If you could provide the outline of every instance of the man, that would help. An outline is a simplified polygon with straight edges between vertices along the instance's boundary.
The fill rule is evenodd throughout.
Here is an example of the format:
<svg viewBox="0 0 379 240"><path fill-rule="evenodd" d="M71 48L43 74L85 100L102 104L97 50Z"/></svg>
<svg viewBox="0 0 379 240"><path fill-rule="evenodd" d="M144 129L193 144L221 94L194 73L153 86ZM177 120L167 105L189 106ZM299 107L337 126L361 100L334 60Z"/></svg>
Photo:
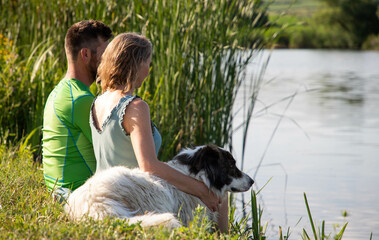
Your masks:
<svg viewBox="0 0 379 240"><path fill-rule="evenodd" d="M113 37L111 29L102 22L93 20L79 22L70 27L65 38L65 50L68 63L68 67L66 75L53 90L50 94L47 100L44 111L43 134L43 148L42 157L45 182L49 190L54 191L60 195L64 195L82 185L94 172L96 168L96 161L93 150L91 132L89 124L89 117L91 105L94 99L94 95L90 92L89 87L96 79L97 69L102 55L109 42L109 38Z"/></svg>

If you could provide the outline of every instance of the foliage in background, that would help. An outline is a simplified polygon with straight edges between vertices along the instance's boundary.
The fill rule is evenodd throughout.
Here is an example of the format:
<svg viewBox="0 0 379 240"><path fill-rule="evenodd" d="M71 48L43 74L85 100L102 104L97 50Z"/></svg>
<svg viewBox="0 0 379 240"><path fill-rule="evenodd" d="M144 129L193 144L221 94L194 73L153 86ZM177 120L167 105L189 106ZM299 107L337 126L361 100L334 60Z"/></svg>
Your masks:
<svg viewBox="0 0 379 240"><path fill-rule="evenodd" d="M25 58L19 54L20 50L16 46L12 46L11 53L5 57L5 61L0 61L0 109L2 113L0 117L0 138L5 143L9 140L16 140L23 136L28 134L35 129L40 127L42 123L42 114L46 98L53 87L59 79L59 74L63 74L63 70L58 68L58 60L53 53L54 45L48 41L47 42L35 43L27 47L32 50ZM33 143L39 145L39 134L35 134ZM21 46L21 48L26 48L26 46Z"/></svg>
<svg viewBox="0 0 379 240"><path fill-rule="evenodd" d="M158 126L163 137L161 159L165 160L172 156L182 147L207 143L212 143L223 146L228 145L231 134L232 108L239 87L244 79L245 68L251 57L264 47L266 43L262 37L267 28L265 10L259 0L250 1L246 0L220 1L215 2L182 0L178 1L161 0L157 1L140 0L74 1L69 2L65 1L16 0L12 1L0 0L1 12L0 33L6 40L0 49L10 53L9 57L0 61L0 107L4 113L0 119L0 137L3 142L19 139L42 125L42 117L44 104L49 93L57 82L64 76L66 69L64 53L64 36L69 26L78 21L85 19L98 19L110 26L116 35L122 32L136 32L144 34L153 42L154 50L150 76L138 92L150 105L153 120ZM40 132L32 138L32 143L37 146L40 142ZM252 47L255 51L241 52L241 46Z"/></svg>
<svg viewBox="0 0 379 240"><path fill-rule="evenodd" d="M316 13L310 18L305 18L293 16L278 16L272 15L270 16L271 22L276 23L268 32L269 35L274 32L280 32L276 43L276 47L301 48L321 48L344 49L354 48L354 44L349 34L343 31L339 28L335 26L321 24L324 19L324 15L328 15L328 10L324 10Z"/></svg>
<svg viewBox="0 0 379 240"><path fill-rule="evenodd" d="M311 0L305 1L309 4L304 6L297 4L298 1L287 1L287 7L286 8L282 0L278 0L276 4L275 0L272 5L278 7L271 7L270 15L270 20L273 24L271 30L269 30L268 35L279 30L281 31L276 43L278 47L302 48L367 49L378 49L379 29L379 1L375 0ZM308 9L309 15L302 14L301 10ZM289 2L294 3L293 7Z"/></svg>
<svg viewBox="0 0 379 240"><path fill-rule="evenodd" d="M378 13L379 5L379 1L375 0L321 0L328 4L333 10L332 14L329 15L329 21L335 24L340 27L346 32L350 33L355 47L359 49L365 41L369 35L379 35L379 17Z"/></svg>

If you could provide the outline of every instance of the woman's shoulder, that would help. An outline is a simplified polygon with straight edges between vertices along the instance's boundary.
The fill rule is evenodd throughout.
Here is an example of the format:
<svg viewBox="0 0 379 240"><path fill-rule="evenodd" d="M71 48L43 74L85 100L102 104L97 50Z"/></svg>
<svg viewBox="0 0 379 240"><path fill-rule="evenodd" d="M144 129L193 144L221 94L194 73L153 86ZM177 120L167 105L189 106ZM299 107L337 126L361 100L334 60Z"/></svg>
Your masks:
<svg viewBox="0 0 379 240"><path fill-rule="evenodd" d="M131 134L132 131L138 126L144 128L142 129L147 129L147 126L150 126L150 112L148 104L140 98L134 98L127 106L120 120L127 134Z"/></svg>
<svg viewBox="0 0 379 240"><path fill-rule="evenodd" d="M149 109L149 107L147 103L141 98L138 96L133 96L133 97L128 105L132 107L133 108Z"/></svg>
<svg viewBox="0 0 379 240"><path fill-rule="evenodd" d="M138 116L148 114L150 114L150 110L148 105L144 100L137 96L136 96L131 99L131 100L128 104L128 105L125 111L126 115L132 116L130 115Z"/></svg>

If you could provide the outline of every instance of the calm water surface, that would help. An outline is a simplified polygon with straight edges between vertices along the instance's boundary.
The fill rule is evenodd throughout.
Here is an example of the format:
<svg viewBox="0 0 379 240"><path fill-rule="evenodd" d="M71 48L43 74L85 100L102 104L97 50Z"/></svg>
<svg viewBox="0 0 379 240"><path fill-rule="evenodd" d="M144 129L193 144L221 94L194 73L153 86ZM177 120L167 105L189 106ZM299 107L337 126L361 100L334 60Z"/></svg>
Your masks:
<svg viewBox="0 0 379 240"><path fill-rule="evenodd" d="M335 233L332 226L349 222L343 239L368 239L372 231L375 240L379 235L379 52L363 51L299 50L273 50L255 109L256 114L252 120L248 135L244 170L252 176L256 175L256 187L261 187L272 177L270 181L260 194L260 203L264 208L263 219L269 222L268 237L277 239L279 225L286 229L289 225L293 231L290 239L299 239L303 226L312 235L303 196L306 192L314 220L319 227L322 220L326 220L327 233ZM241 131L237 131L233 136L235 156L241 160ZM263 113L258 114L262 108L276 102L280 102ZM289 100L282 99L297 92L288 109ZM270 143L270 139L278 122L280 125ZM249 67L250 72L256 69L256 65L253 61ZM242 115L238 114L234 125L241 121ZM257 165L264 155L262 166L257 170ZM236 104L242 103L243 90ZM349 214L345 219L341 214L344 210ZM249 88L245 87L243 92L250 92ZM301 217L300 223L295 226Z"/></svg>

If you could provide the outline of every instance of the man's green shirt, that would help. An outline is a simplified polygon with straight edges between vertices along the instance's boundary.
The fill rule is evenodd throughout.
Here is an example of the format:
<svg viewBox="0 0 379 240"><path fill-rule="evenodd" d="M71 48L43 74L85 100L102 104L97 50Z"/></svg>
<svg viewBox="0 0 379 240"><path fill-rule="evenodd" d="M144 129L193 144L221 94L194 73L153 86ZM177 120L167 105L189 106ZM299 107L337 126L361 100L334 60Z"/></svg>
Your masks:
<svg viewBox="0 0 379 240"><path fill-rule="evenodd" d="M61 187L67 188L74 190L84 183L93 174L96 169L96 160L94 154L92 143L91 130L89 124L89 115L94 96L86 85L78 80L74 79L62 79L50 94L47 100L44 111L43 134L43 157L44 175L46 184L50 190Z"/></svg>

